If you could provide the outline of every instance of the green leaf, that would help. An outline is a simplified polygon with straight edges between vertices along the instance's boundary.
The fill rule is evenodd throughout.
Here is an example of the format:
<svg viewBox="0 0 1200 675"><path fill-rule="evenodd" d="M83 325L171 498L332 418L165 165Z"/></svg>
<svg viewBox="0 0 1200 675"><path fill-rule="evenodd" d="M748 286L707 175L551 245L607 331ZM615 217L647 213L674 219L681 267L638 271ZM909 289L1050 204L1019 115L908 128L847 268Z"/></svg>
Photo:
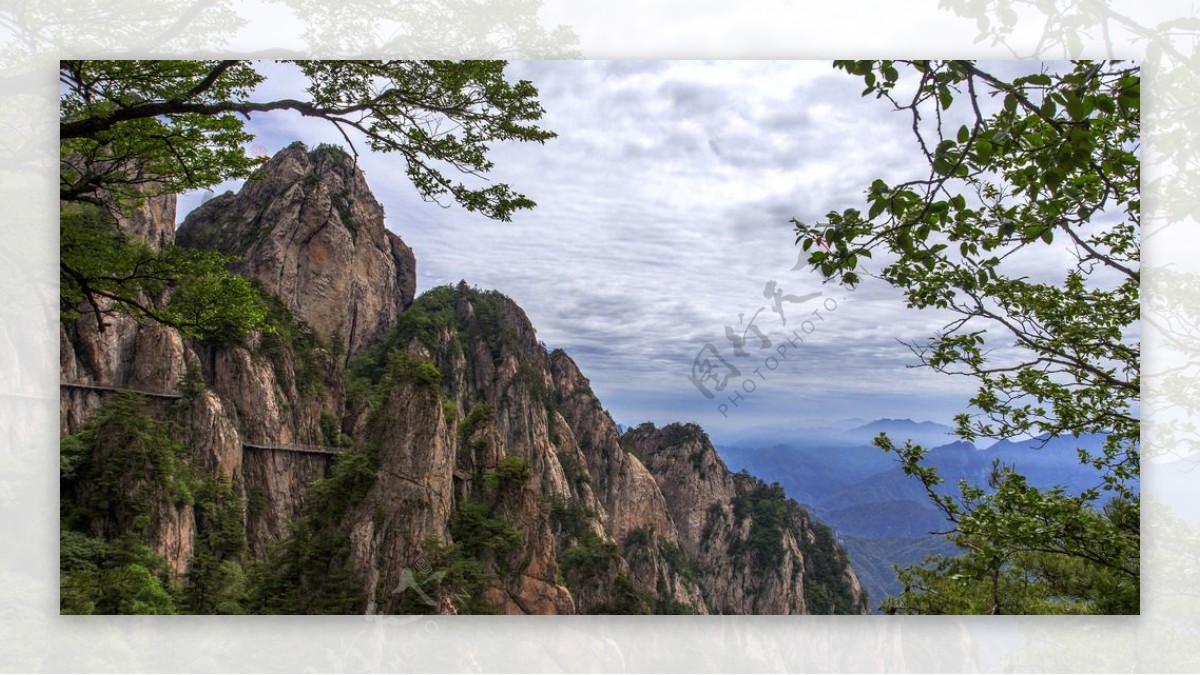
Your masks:
<svg viewBox="0 0 1200 675"><path fill-rule="evenodd" d="M1086 118L1091 111L1091 106L1087 101L1076 96L1071 91L1063 91L1063 103L1071 119L1077 121Z"/></svg>
<svg viewBox="0 0 1200 675"><path fill-rule="evenodd" d="M991 160L994 149L994 145L986 140L980 139L975 143L976 161L980 164L985 164Z"/></svg>

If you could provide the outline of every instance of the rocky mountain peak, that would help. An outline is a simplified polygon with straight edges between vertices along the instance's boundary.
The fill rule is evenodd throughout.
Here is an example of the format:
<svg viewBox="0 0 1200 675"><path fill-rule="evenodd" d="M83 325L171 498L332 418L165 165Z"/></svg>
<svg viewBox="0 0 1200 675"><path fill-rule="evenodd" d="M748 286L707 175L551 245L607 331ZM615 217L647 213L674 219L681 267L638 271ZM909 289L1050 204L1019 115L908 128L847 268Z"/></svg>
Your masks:
<svg viewBox="0 0 1200 675"><path fill-rule="evenodd" d="M341 148L323 145L311 150L296 142L270 158L257 177L247 181L240 191L212 198L189 215L176 234L179 245L214 249L240 258L234 271L258 281L313 327L317 334L349 358L383 335L414 298L416 277L414 254L399 236L385 229L383 208L375 199L354 159Z"/></svg>

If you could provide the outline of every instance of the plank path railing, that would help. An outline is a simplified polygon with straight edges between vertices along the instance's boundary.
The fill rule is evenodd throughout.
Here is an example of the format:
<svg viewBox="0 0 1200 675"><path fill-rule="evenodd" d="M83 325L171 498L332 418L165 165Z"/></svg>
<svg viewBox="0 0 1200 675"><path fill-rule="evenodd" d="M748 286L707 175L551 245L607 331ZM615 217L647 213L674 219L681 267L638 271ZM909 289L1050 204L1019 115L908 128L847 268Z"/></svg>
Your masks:
<svg viewBox="0 0 1200 675"><path fill-rule="evenodd" d="M341 453L341 448L311 445L283 444L256 442L243 442L241 446L245 449L292 452L330 456L335 456ZM62 381L59 386L66 388L103 392L127 392L168 399L182 399L182 393L143 390L130 388Z"/></svg>
<svg viewBox="0 0 1200 675"><path fill-rule="evenodd" d="M63 381L59 385L64 388L105 392L126 392L135 393L148 396L171 399L178 399L182 398L182 392L176 392L152 391L131 388Z"/></svg>
<svg viewBox="0 0 1200 675"><path fill-rule="evenodd" d="M249 449L275 451L283 451L322 455L329 456L335 456L341 454L341 448L324 446L275 444L242 442L243 449Z"/></svg>

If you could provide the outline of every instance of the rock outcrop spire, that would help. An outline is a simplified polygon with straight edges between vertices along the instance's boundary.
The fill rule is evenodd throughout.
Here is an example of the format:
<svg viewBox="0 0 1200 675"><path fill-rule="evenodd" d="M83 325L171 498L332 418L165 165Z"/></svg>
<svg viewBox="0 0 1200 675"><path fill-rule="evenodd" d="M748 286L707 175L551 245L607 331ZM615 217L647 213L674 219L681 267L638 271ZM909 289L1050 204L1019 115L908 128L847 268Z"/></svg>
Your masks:
<svg viewBox="0 0 1200 675"><path fill-rule="evenodd" d="M400 237L385 228L383 208L374 197L353 158L340 148L322 145L311 151L295 142L271 158L261 171L262 179L248 180L239 192L217 196L190 213L175 236L181 246L209 248L240 257L234 271L260 281L267 290L281 298L292 311L307 321L321 338L341 349L347 361L393 326L400 313L412 302L416 283L415 257Z"/></svg>

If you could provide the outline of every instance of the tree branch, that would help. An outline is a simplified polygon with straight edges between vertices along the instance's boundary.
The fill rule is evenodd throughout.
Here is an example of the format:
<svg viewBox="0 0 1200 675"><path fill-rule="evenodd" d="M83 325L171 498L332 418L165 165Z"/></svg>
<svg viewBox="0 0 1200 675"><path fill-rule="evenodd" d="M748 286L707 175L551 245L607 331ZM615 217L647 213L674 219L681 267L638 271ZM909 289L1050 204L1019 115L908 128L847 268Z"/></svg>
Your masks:
<svg viewBox="0 0 1200 675"><path fill-rule="evenodd" d="M240 62L236 60L226 60L220 62L204 79L185 94L181 100L193 98L206 91L229 69Z"/></svg>

